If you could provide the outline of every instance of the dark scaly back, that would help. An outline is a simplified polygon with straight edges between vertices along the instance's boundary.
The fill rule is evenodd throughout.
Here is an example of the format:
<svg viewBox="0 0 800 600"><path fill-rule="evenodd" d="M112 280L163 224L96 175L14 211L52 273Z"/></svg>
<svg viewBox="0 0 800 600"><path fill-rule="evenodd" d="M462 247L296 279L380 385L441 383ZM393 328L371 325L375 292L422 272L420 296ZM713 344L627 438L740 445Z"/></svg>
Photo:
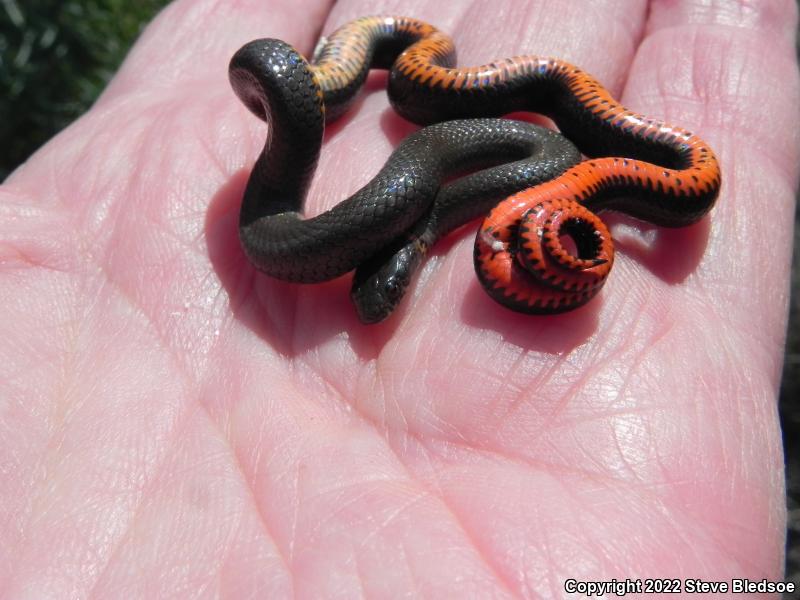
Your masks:
<svg viewBox="0 0 800 600"><path fill-rule="evenodd" d="M279 40L263 39L247 43L231 59L229 67L229 79L236 94L255 115L269 124L265 146L255 165L247 186L240 216L240 226L246 228L264 216L300 210L318 161L324 129L323 98L318 84L303 57L289 45Z"/></svg>

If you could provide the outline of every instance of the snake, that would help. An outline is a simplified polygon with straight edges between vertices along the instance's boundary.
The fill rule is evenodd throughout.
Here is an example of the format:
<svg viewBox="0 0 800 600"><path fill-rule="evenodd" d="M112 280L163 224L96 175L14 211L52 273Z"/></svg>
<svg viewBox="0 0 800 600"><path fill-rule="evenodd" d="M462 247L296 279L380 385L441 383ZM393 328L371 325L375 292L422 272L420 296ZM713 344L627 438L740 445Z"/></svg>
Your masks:
<svg viewBox="0 0 800 600"><path fill-rule="evenodd" d="M516 56L473 67L458 67L453 39L426 22L407 17L371 16L348 22L320 43L311 63L289 44L275 39L257 39L238 50L229 64L229 78L236 94L255 115L269 123L267 141L247 181L239 221L239 237L246 256L259 270L279 279L308 283L326 281L356 268L351 296L363 321L376 322L392 312L419 261L408 254L423 255L432 241L475 217L478 210L455 209L456 217L441 217L459 203L457 191L449 193L442 182L460 172L479 169L467 177L466 187L483 189L493 200L475 238L474 264L480 282L492 298L515 311L537 314L559 313L582 306L600 291L614 262L612 235L596 213L611 209L659 226L682 227L699 221L714 205L722 185L718 161L708 144L693 132L627 110L591 75L562 59L532 55ZM303 218L303 202L320 153L324 124L346 113L371 69L389 69L388 97L398 115L418 125L431 125L404 140L372 181L331 210L311 219ZM497 161L521 160L522 146L512 143L497 118L522 110L546 115L586 158L571 166L563 159L550 179L532 184L512 176L522 187L510 190L507 181L496 194L490 181L510 169ZM470 120L495 119L477 127L486 133L464 134ZM437 209L437 194L446 199Z"/></svg>

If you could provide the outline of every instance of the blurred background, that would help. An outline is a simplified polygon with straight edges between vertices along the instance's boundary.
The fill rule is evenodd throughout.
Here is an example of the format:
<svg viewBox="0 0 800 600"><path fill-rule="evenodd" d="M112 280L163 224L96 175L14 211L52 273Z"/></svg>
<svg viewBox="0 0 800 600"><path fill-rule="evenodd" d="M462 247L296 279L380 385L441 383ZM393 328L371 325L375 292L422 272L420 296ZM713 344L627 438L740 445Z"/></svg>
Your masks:
<svg viewBox="0 0 800 600"><path fill-rule="evenodd" d="M88 109L115 71L141 29L167 1L163 0L93 0L72 1L52 0L0 0L0 172L0 182L38 147ZM791 305L787 345L779 407L786 453L788 506L789 510L786 578L800 583L800 404L789 399L800 398L800 255L798 216L796 212Z"/></svg>

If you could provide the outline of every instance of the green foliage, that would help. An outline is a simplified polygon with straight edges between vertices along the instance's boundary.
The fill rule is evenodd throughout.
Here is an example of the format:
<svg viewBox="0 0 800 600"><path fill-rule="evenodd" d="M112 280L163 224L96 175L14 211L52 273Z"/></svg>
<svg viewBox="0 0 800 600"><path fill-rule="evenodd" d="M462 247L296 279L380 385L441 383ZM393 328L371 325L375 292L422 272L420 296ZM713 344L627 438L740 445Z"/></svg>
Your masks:
<svg viewBox="0 0 800 600"><path fill-rule="evenodd" d="M76 0L0 0L0 181L37 148L88 108L116 70L128 49L142 28L168 0Z"/></svg>

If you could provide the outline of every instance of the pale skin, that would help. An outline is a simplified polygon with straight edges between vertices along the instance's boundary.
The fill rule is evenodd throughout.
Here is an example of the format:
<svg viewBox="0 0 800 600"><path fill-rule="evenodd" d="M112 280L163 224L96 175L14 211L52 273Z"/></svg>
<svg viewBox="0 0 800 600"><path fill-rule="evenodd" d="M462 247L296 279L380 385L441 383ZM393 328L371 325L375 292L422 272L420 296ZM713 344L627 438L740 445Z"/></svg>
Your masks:
<svg viewBox="0 0 800 600"><path fill-rule="evenodd" d="M793 206L798 166L798 80L794 54L796 7L792 0L756 2L525 2L358 1L228 2L176 1L148 28L95 108L20 167L0 189L0 596L9 597L478 597L560 597L566 581L661 577L780 579L784 534L783 460L776 407L785 325ZM437 248L398 314L382 326L360 326L348 299L349 276L323 285L296 286L270 280L247 265L236 238L237 211L247 174L262 146L267 128L240 105L227 84L226 63L237 48L255 37L279 37L310 55L318 32L328 33L353 17L379 13L412 15L454 35L462 65L525 53L560 56L591 72L631 109L691 129L710 143L722 161L723 193L708 219L685 230L667 231L618 216L607 219L617 242L617 261L602 295L581 311L551 318L514 314L490 300L476 282L471 259L474 225ZM380 75L374 75L352 113L329 129L307 207L311 215L332 206L370 179L411 126L391 113Z"/></svg>

